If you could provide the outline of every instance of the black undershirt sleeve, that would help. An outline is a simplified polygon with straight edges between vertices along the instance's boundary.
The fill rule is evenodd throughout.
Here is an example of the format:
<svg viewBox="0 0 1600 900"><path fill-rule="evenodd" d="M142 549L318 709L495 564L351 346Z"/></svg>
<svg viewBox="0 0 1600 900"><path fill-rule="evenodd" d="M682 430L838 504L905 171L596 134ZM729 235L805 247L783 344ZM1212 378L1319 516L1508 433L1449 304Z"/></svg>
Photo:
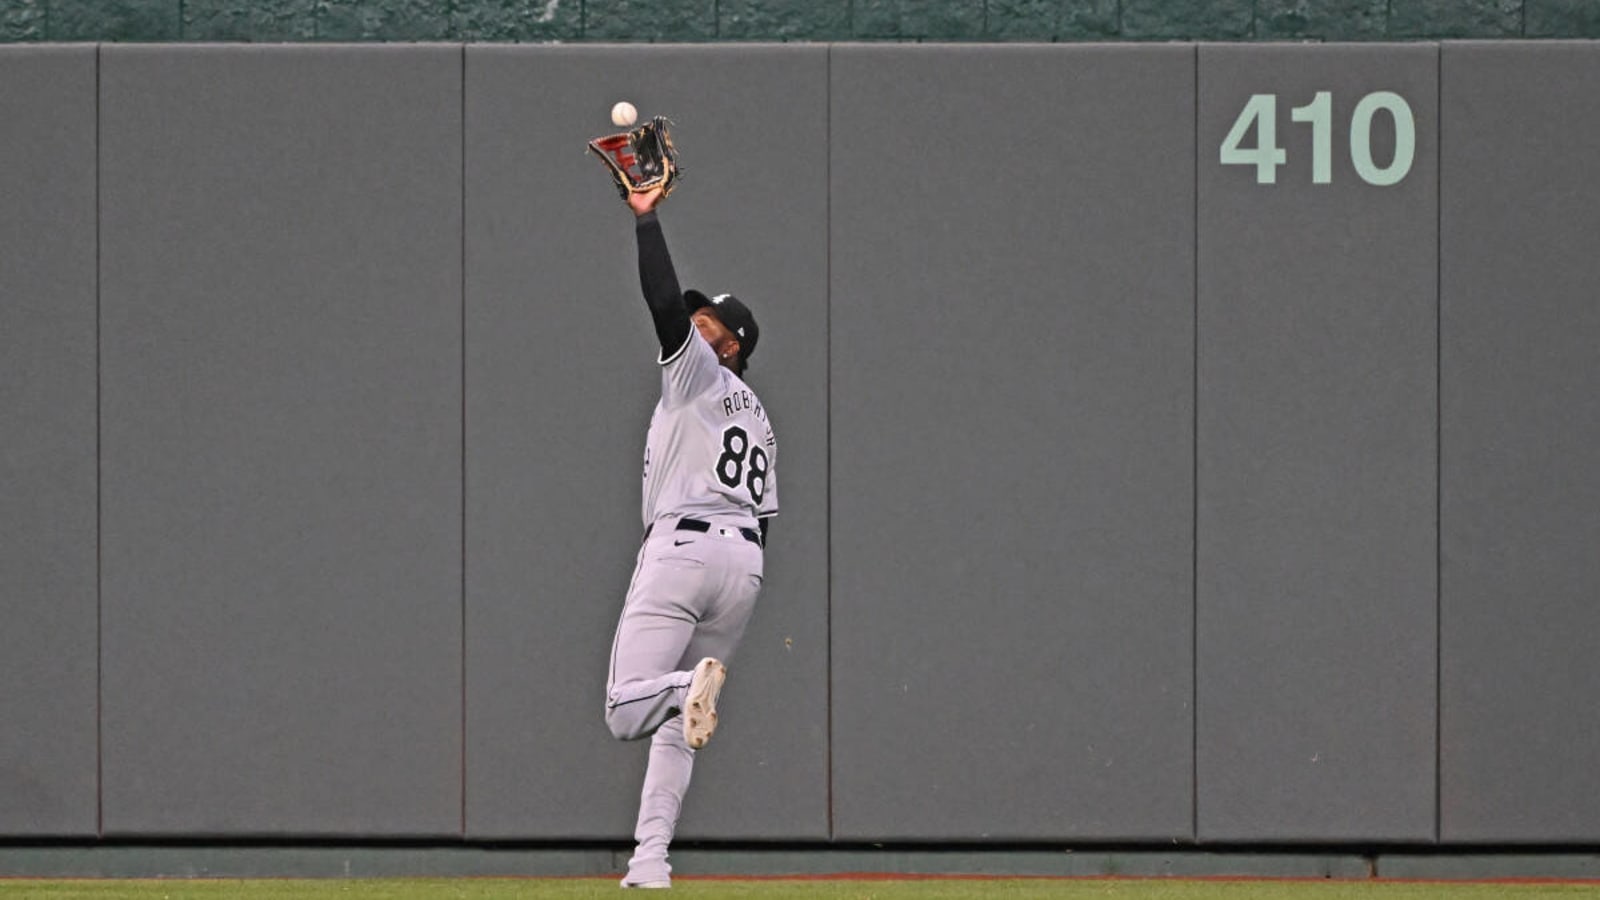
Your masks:
<svg viewBox="0 0 1600 900"><path fill-rule="evenodd" d="M769 525L772 517L769 516L758 520L759 525L762 538L762 546L765 547L768 541Z"/></svg>
<svg viewBox="0 0 1600 900"><path fill-rule="evenodd" d="M682 349L689 336L691 322L657 215L653 211L637 218L636 226L640 281L644 298L651 312L661 349L660 359L665 360Z"/></svg>

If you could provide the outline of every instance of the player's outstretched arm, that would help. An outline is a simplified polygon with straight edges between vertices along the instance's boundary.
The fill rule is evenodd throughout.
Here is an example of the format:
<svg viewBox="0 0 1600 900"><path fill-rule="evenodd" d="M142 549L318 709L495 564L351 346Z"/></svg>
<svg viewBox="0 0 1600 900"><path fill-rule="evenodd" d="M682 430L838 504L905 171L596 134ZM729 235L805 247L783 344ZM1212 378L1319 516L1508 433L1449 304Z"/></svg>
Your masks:
<svg viewBox="0 0 1600 900"><path fill-rule="evenodd" d="M692 326L655 208L662 193L658 190L629 196L629 204L635 211L639 269L642 293L651 312L661 349L661 359L666 360L681 349L689 337Z"/></svg>

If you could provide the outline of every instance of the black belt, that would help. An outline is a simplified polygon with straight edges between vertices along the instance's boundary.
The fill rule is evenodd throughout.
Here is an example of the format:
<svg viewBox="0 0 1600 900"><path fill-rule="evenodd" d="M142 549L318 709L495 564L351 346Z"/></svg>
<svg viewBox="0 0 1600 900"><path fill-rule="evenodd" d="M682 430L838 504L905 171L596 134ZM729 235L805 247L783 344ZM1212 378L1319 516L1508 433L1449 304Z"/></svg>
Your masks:
<svg viewBox="0 0 1600 900"><path fill-rule="evenodd" d="M676 521L675 530L703 533L708 533L714 525L705 521L691 518L681 518ZM738 527L738 532L745 540L762 547L762 540L759 531L750 528ZM653 530L654 522L645 530L645 538L648 538Z"/></svg>

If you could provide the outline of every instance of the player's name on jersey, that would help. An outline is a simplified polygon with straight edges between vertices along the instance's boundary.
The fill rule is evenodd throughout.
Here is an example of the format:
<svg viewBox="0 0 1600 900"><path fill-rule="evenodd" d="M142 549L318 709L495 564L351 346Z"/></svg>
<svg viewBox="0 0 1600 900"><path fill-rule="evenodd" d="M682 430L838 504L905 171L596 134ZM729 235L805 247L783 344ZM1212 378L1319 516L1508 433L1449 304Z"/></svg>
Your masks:
<svg viewBox="0 0 1600 900"><path fill-rule="evenodd" d="M765 421L766 417L762 407L751 392L747 390L739 390L731 393L722 398L722 406L725 417L731 417L740 412L749 410L760 420Z"/></svg>

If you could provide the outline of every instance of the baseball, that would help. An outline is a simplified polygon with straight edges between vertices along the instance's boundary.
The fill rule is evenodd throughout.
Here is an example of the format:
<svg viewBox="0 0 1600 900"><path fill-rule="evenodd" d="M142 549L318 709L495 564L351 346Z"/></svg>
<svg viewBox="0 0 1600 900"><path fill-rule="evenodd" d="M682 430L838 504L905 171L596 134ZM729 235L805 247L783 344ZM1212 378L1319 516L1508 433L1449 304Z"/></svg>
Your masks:
<svg viewBox="0 0 1600 900"><path fill-rule="evenodd" d="M614 125L621 127L633 126L637 117L637 111L632 103L625 101L615 103L611 111L611 119Z"/></svg>

